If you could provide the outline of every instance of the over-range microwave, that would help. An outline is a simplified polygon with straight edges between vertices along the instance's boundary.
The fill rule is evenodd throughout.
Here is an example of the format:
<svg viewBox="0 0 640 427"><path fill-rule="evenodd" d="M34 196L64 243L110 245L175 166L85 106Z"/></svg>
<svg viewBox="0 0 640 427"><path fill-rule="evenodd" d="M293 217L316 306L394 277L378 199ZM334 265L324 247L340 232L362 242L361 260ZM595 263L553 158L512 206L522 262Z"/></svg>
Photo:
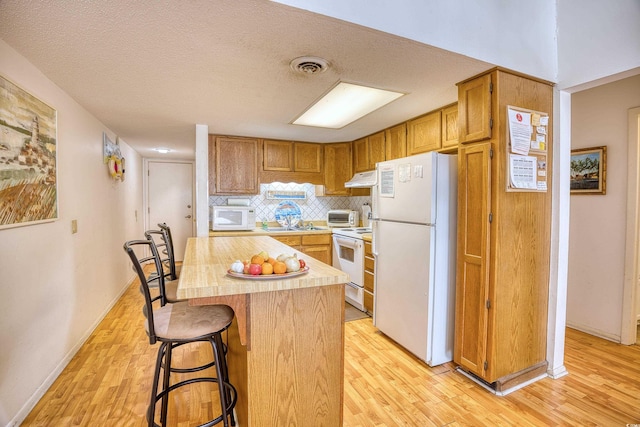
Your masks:
<svg viewBox="0 0 640 427"><path fill-rule="evenodd" d="M252 230L256 227L256 216L254 207L244 206L231 206L225 205L223 206L212 206L210 219L211 229L215 231Z"/></svg>

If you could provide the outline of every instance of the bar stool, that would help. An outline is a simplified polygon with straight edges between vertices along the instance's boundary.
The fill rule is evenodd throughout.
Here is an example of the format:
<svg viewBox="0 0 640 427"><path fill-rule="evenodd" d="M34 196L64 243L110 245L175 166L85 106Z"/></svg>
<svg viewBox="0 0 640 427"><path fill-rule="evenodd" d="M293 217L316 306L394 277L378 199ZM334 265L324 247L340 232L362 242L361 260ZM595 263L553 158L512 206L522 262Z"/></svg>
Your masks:
<svg viewBox="0 0 640 427"><path fill-rule="evenodd" d="M147 281L150 286L157 282L160 289L160 293L162 304L180 302L177 296L178 281L174 274L175 272L175 265L172 259L172 250L169 244L164 230L149 230L144 233L146 238L154 244L159 257L162 269L162 278L154 271L147 277ZM167 255L164 259L159 254L163 253ZM174 267L170 268L173 263Z"/></svg>
<svg viewBox="0 0 640 427"><path fill-rule="evenodd" d="M180 276L181 266L176 266L174 248L171 231L169 226L165 223L157 223L160 230L164 232L163 241L166 247L168 258L168 266L171 272L171 280L175 280Z"/></svg>
<svg viewBox="0 0 640 427"><path fill-rule="evenodd" d="M141 282L140 289L144 297L143 313L146 319L145 328L151 345L160 342L154 373L152 391L147 416L149 427L159 426L155 422L155 410L157 401L161 400L160 426L166 426L169 393L182 386L202 382L217 382L220 401L221 415L201 425L201 427L212 426L221 422L226 427L235 425L233 412L237 399L236 389L228 380L228 371L223 350L222 334L231 324L234 314L232 309L226 305L190 306L185 302L166 304L154 307L154 302L161 301L160 295L152 299L149 288L148 279L144 271L144 265L153 264L161 284L164 278L163 267L156 247L152 240L133 240L125 243L123 247L130 258ZM200 377L183 380L171 385L170 381L171 362L173 348L179 345L207 340L212 346L217 377ZM197 372L212 364L201 367L180 370L184 372ZM136 248L141 253L151 253L151 256L137 257ZM158 391L161 370L163 370L162 390Z"/></svg>

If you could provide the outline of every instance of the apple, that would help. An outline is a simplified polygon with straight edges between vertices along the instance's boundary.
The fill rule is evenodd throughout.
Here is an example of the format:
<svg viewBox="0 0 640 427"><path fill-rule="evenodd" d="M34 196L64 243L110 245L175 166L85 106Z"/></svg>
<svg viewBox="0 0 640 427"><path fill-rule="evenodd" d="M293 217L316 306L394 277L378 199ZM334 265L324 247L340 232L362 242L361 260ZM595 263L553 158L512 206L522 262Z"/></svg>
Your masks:
<svg viewBox="0 0 640 427"><path fill-rule="evenodd" d="M269 254L265 251L261 251L261 252L257 254L262 257L264 257L262 258L266 261L265 262L269 259Z"/></svg>
<svg viewBox="0 0 640 427"><path fill-rule="evenodd" d="M299 259L299 264L301 269L302 269L306 266L306 262L302 259Z"/></svg>
<svg viewBox="0 0 640 427"><path fill-rule="evenodd" d="M244 264L243 273L245 274L249 274L250 263L249 260L246 260L242 263Z"/></svg>
<svg viewBox="0 0 640 427"><path fill-rule="evenodd" d="M262 272L262 266L259 264L250 264L249 269L249 274L254 275L260 275Z"/></svg>

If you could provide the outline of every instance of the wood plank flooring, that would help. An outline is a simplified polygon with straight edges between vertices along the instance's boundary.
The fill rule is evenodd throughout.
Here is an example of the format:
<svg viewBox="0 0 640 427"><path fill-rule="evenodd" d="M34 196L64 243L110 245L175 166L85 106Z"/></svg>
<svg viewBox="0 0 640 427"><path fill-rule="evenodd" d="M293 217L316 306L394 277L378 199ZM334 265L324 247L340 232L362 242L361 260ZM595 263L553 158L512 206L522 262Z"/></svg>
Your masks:
<svg viewBox="0 0 640 427"><path fill-rule="evenodd" d="M566 366L570 374L557 380L544 379L503 397L495 396L456 372L453 363L431 368L416 359L376 330L370 318L345 323L344 427L395 426L624 426L629 423L640 423L640 346L621 346L568 328L566 342ZM144 426L157 345L150 346L143 328L141 309L142 299L134 282L25 420L22 426ZM177 393L170 407L170 426L194 426L216 415L216 391L204 384ZM209 346L199 344L178 351L173 360L191 366L211 358Z"/></svg>

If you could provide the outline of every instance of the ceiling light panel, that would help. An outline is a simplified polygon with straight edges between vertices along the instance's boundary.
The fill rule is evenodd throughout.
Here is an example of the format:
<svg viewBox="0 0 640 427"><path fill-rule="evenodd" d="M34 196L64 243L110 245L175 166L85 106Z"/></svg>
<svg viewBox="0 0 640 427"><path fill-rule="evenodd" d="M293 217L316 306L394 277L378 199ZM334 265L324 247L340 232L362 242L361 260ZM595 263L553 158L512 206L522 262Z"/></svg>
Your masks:
<svg viewBox="0 0 640 427"><path fill-rule="evenodd" d="M389 91L343 82L339 82L338 84L294 121L293 124L300 125L335 129L339 129L380 108L404 95L403 93Z"/></svg>

